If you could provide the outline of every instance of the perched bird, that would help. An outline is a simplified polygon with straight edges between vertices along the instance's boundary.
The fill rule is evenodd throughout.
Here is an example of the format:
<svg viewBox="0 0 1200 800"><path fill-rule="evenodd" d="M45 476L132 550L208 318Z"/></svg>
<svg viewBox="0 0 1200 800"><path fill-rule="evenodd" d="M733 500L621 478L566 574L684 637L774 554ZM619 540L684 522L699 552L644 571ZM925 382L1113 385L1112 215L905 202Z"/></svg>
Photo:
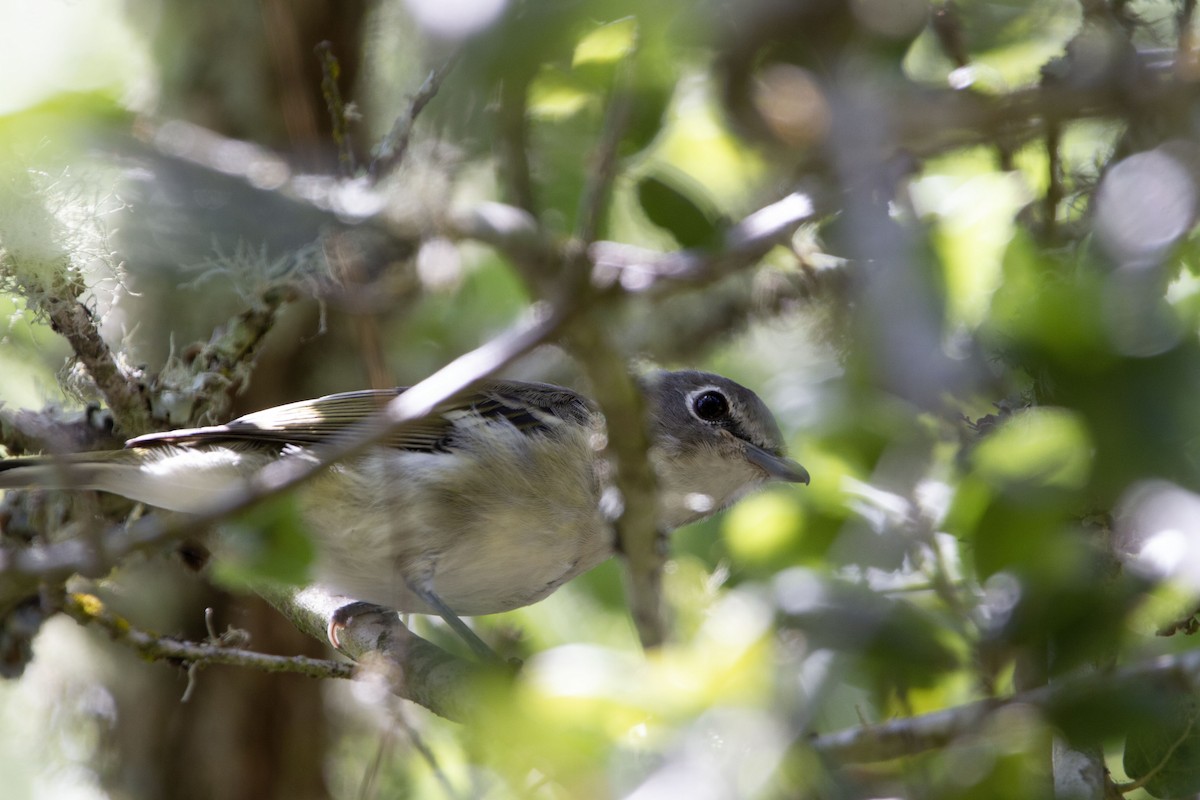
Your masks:
<svg viewBox="0 0 1200 800"><path fill-rule="evenodd" d="M301 488L297 499L317 550L316 577L323 586L340 594L399 611L440 614L478 649L482 645L458 617L502 612L536 602L615 553L609 466L602 452L606 424L593 401L569 389L538 382L488 381L444 404L431 415L358 457L336 465ZM195 512L207 508L220 494L275 459L314 459L314 448L373 413L404 389L341 393L256 412L222 425L150 434L129 440L125 450L0 461L0 488L40 486L108 491L170 511ZM809 483L808 472L784 456L783 438L770 411L755 393L724 377L697 371L656 371L639 378L647 403L652 445L649 455L658 480L658 524L665 531L710 516L768 480Z"/></svg>

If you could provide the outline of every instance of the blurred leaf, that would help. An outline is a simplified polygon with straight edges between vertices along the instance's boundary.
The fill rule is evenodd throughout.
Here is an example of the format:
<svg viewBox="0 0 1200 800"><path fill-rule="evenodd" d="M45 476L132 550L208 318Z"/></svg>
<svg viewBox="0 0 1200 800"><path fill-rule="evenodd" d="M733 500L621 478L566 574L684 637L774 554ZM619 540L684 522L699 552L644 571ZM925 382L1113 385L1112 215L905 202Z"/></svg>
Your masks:
<svg viewBox="0 0 1200 800"><path fill-rule="evenodd" d="M1103 745L1128 736L1150 734L1159 727L1161 720L1172 716L1181 705L1181 696L1178 691L1148 684L1133 686L1115 686L1103 680L1095 681L1078 681L1055 693L1053 700L1046 708L1048 720L1059 729L1067 740L1076 745Z"/></svg>
<svg viewBox="0 0 1200 800"><path fill-rule="evenodd" d="M804 521L803 508L795 498L772 492L758 494L737 504L725 516L722 532L731 555L738 561L756 565L767 565L777 569L784 561L783 556L801 536Z"/></svg>
<svg viewBox="0 0 1200 800"><path fill-rule="evenodd" d="M1029 233L1018 230L1005 252L1003 263L1003 282L994 296L990 312L991 330L999 350L1013 352L1016 361L1035 371L1045 364L1071 364L1083 369L1100 370L1114 357L1104 329L1104 318L1097 313L1103 302L1100 283L1095 276L1077 270L1078 266L1064 259L1052 257L1037 247Z"/></svg>
<svg viewBox="0 0 1200 800"><path fill-rule="evenodd" d="M993 497L972 531L968 533L975 568L982 580L1003 570L1016 568L1041 573L1057 571L1060 560L1069 565L1078 553L1079 545L1067 531L1067 515L1062 509L1044 505L1033 507L1001 497Z"/></svg>
<svg viewBox="0 0 1200 800"><path fill-rule="evenodd" d="M218 583L237 590L247 590L266 582L301 584L312 579L309 568L315 557L315 549L305 526L293 494L286 494L256 506L225 525L222 530L222 544L213 565L212 574Z"/></svg>
<svg viewBox="0 0 1200 800"><path fill-rule="evenodd" d="M600 27L583 37L575 47L571 66L579 66L585 64L602 64L614 62L628 55L636 45L638 30L637 18L627 17Z"/></svg>
<svg viewBox="0 0 1200 800"><path fill-rule="evenodd" d="M1200 441L1200 417L1196 416L1193 398L1200 396L1200 344L1192 335L1145 354L1131 354L1117 350L1121 324L1145 324L1147 315L1124 303L1132 302L1103 274L1101 265L1087 262L1073 263L1038 252L1028 236L1015 236L1005 259L1005 283L994 298L990 330L998 349L1031 374L1037 400L1076 411L1091 436L1095 450L1089 488L1092 502L1112 504L1132 481L1158 476L1192 487L1199 481L1196 446Z"/></svg>
<svg viewBox="0 0 1200 800"><path fill-rule="evenodd" d="M1151 724L1138 727L1126 740L1124 755L1124 769L1131 778L1139 780L1153 772L1145 784L1146 790L1157 798L1169 798L1190 796L1200 792L1200 726L1196 725L1200 712L1195 695L1177 698L1168 708L1164 708Z"/></svg>
<svg viewBox="0 0 1200 800"><path fill-rule="evenodd" d="M1096 442L1093 488L1098 499L1113 502L1131 482L1149 477L1162 477L1190 487L1197 486L1197 444L1200 439L1200 418L1196 413L1194 399L1200 395L1200 345L1192 335L1172 349L1150 357L1108 359L1102 372L1083 364L1065 366L1055 372L1054 400L1080 410Z"/></svg>
<svg viewBox="0 0 1200 800"><path fill-rule="evenodd" d="M1086 533L1037 513L1014 513L1013 507L998 503L995 509L1007 511L996 531L981 529L974 550L981 578L1005 572L998 585L1008 586L1007 597L988 614L987 647L1025 648L1054 675L1087 663L1106 662L1113 658L1117 647L1129 635L1124 619L1134 611L1148 586L1143 580L1117 571L1110 557L1091 542ZM1008 562L1001 565L993 561L1002 555ZM1043 654L1048 650L1053 654L1048 660Z"/></svg>
<svg viewBox="0 0 1200 800"><path fill-rule="evenodd" d="M555 120L571 116L596 103L597 97L593 90L563 71L551 68L542 70L530 86L528 105L531 116L536 119Z"/></svg>
<svg viewBox="0 0 1200 800"><path fill-rule="evenodd" d="M826 648L860 655L864 666L875 680L887 686L903 689L929 686L942 675L961 666L961 654L944 619L908 601L886 597L865 587L821 578L806 570L794 569L781 575L778 581L780 605L788 624L804 632L813 649Z"/></svg>
<svg viewBox="0 0 1200 800"><path fill-rule="evenodd" d="M653 175L642 178L637 185L637 193L639 204L650 221L670 232L679 244L684 248L713 246L717 243L718 229L712 204L700 187L695 185L688 186L688 181L675 173L668 177L664 174L657 176Z"/></svg>
<svg viewBox="0 0 1200 800"><path fill-rule="evenodd" d="M1083 488L1088 478L1092 449L1087 430L1077 415L1063 409L1040 407L1023 410L1004 420L996 430L989 433L972 454L977 473L992 485L1009 489L1020 487L1070 490Z"/></svg>
<svg viewBox="0 0 1200 800"><path fill-rule="evenodd" d="M71 148L82 148L100 136L124 131L133 122L133 116L105 93L66 93L54 95L36 105L17 112L0 115L0 145L15 147L23 151L36 147L36 155L45 156L45 150L48 146L52 153ZM23 156L34 156L35 152L22 152Z"/></svg>
<svg viewBox="0 0 1200 800"><path fill-rule="evenodd" d="M647 78L640 73L633 89L633 97L631 111L621 143L621 155L627 157L640 152L651 144L661 132L664 122L664 117L670 100L672 85L662 80L662 76L656 74Z"/></svg>

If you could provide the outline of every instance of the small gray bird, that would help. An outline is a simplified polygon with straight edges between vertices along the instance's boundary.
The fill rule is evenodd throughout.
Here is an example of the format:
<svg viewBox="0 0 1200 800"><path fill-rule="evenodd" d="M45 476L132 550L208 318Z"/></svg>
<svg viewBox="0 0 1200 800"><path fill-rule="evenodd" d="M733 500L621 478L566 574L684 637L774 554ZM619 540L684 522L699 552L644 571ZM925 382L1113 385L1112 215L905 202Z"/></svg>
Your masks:
<svg viewBox="0 0 1200 800"><path fill-rule="evenodd" d="M488 380L362 456L334 466L301 489L298 502L317 549L316 578L338 594L399 611L440 614L477 649L482 645L457 616L497 613L534 603L615 553L610 468L603 454L605 423L594 402L567 388L537 383ZM277 458L314 458L314 448L373 413L405 389L337 394L256 412L222 425L152 434L129 440L125 450L50 458L22 458L0 461L0 488L40 486L108 491L172 512L205 510L224 491ZM755 393L728 379L699 371L655 372L641 377L652 431L651 460L658 479L658 523L666 531L712 515L768 480L809 483L807 470L784 456L783 438L771 413Z"/></svg>

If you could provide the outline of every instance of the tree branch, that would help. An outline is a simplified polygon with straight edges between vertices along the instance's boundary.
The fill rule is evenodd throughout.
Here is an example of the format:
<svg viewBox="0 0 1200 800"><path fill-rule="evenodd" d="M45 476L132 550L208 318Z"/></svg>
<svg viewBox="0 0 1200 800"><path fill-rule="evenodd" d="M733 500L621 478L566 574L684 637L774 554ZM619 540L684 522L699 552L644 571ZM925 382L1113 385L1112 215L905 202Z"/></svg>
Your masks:
<svg viewBox="0 0 1200 800"><path fill-rule="evenodd" d="M178 662L185 666L219 664L251 668L267 672L289 672L316 678L350 678L354 672L351 664L301 656L281 656L261 653L209 642L188 642L152 633L135 627L127 620L111 612L100 598L90 594L72 593L65 597L61 610L82 625L100 627L113 640L132 649L144 658L154 661L165 660Z"/></svg>
<svg viewBox="0 0 1200 800"><path fill-rule="evenodd" d="M536 218L538 213L528 153L527 81L511 75L501 83L498 113L498 128L499 166L502 184L505 188L508 201Z"/></svg>
<svg viewBox="0 0 1200 800"><path fill-rule="evenodd" d="M459 60L460 52L455 52L440 65L432 70L410 100L407 110L396 119L391 129L377 145L367 171L368 177L373 181L377 180L384 174L395 170L403 161L408 149L417 118L427 105L437 94L443 82Z"/></svg>
<svg viewBox="0 0 1200 800"><path fill-rule="evenodd" d="M463 721L472 717L483 677L495 677L497 670L492 666L458 658L417 636L402 624L396 612L358 615L339 631L338 640L342 651L368 670L382 672L394 693L455 721ZM299 590L259 591L261 595L302 631L323 642L335 614L352 600L327 593L317 586Z"/></svg>
<svg viewBox="0 0 1200 800"><path fill-rule="evenodd" d="M758 261L775 246L786 240L800 224L813 218L816 212L811 199L806 194L794 193L751 214L724 233L722 248L715 251L692 249L662 253L612 242L595 242L589 249L589 255L594 265L594 281L601 286L616 286L628 292L664 292L681 285L697 286L712 282Z"/></svg>
<svg viewBox="0 0 1200 800"><path fill-rule="evenodd" d="M52 407L39 412L24 410L13 411L0 407L0 442L13 456L37 453L66 453L118 448L124 440L113 435L113 421L110 413L93 404L82 411L67 411Z"/></svg>
<svg viewBox="0 0 1200 800"><path fill-rule="evenodd" d="M116 427L123 435L132 436L152 430L148 397L138 375L119 364L100 334L91 311L80 301L85 289L83 281L73 266L70 253L60 244L71 240L62 223L46 208L44 199L26 172L16 168L0 186L0 278L22 295L31 309L46 318L54 331L65 338L111 410Z"/></svg>
<svg viewBox="0 0 1200 800"><path fill-rule="evenodd" d="M352 178L357 169L350 137L347 108L342 98L338 82L340 75L340 65L329 41L322 41L314 49L320 63L322 78L321 87L331 122L331 134L337 148L339 167L343 177Z"/></svg>
<svg viewBox="0 0 1200 800"><path fill-rule="evenodd" d="M620 494L621 510L615 521L617 547L626 559L630 610L644 648L659 647L665 640L662 600L661 572L666 560L665 532L658 528L657 478L647 456L651 443L643 399L628 371L625 360L603 333L593 314L573 327L569 337L570 346L588 376L594 396L606 418L612 421L624 421L630 424L608 424L607 429L607 450L615 467L614 484Z"/></svg>
<svg viewBox="0 0 1200 800"><path fill-rule="evenodd" d="M633 108L633 94L631 90L636 54L636 46L624 58L618 69L602 132L592 157L577 217L576 238L585 243L591 243L598 235L616 175L620 142L628 126Z"/></svg>
<svg viewBox="0 0 1200 800"><path fill-rule="evenodd" d="M1174 656L1166 656L1103 673L1091 672L1001 699L988 699L930 713L811 737L806 745L823 756L842 764L885 761L945 747L958 738L976 732L990 715L1005 707L1019 704L1040 710L1052 719L1057 714L1119 694L1140 691L1155 691L1177 693L1193 692L1200 688L1200 650Z"/></svg>
<svg viewBox="0 0 1200 800"><path fill-rule="evenodd" d="M178 359L170 361L151 381L151 393L156 401L156 409L166 424L174 426L216 424L229 418L234 399L249 383L254 363L263 342L272 329L282 308L296 297L296 293L290 286L282 285L266 289L251 307L239 313L215 329L208 342L191 344ZM179 402L182 407L174 407L173 402Z"/></svg>
<svg viewBox="0 0 1200 800"><path fill-rule="evenodd" d="M116 428L127 437L154 430L147 395L138 375L129 373L118 364L110 348L100 335L92 312L77 299L82 292L82 286L72 281L62 281L59 286L51 288L50 292L30 297L30 302L46 314L52 329L67 340L76 356L87 371L112 413Z"/></svg>

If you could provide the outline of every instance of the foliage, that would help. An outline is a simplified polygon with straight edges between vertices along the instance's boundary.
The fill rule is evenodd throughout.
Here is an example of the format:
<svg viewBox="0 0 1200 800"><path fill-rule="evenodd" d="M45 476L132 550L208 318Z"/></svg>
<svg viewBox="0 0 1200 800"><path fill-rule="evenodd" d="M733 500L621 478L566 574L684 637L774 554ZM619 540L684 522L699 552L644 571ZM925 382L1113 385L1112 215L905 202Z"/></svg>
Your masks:
<svg viewBox="0 0 1200 800"><path fill-rule="evenodd" d="M30 704L54 717L0 739L0 762L24 792L86 787L97 796L172 796L925 797L1185 796L1197 792L1195 615L1200 588L1200 338L1198 47L1192 1L840 0L630 3L623 0L333 4L310 13L266 2L262 19L143 0L115 33L106 21L86 47L26 55L21 67L56 79L0 95L0 304L7 320L0 349L0 441L12 454L117 444L120 435L215 420L287 400L364 386L408 385L547 307L572 307L582 326L505 367L507 373L620 394L602 364L642 361L713 368L761 391L813 485L769 489L674 537L663 576L668 643L643 651L629 613L623 560L607 563L534 606L473 622L485 637L525 663L514 678L480 686L471 718L450 723L392 695L397 679L367 659L355 684L283 689L239 688L227 668L190 672L189 706L168 667L119 649L92 649L90 669L71 672L53 659L74 632L50 617L67 576L7 567L6 555L65 540L117 542L128 505L5 496L0 558L0 661L25 677L0 688L3 730ZM93 568L89 587L141 628L201 639L198 581L155 550ZM301 579L312 554L287 496L232 519L245 559L213 569L235 587ZM794 191L813 198L817 217L744 264L739 241ZM38 20L0 9L0 26L49 43L77 38L112 5ZM252 708L261 741L238 738L236 754L191 731L248 729L236 708ZM36 768L25 753L24 736L56 743ZM412 628L454 650L438 624L413 619ZM256 644L288 624L276 616L252 632ZM220 606L231 620L254 620L244 606Z"/></svg>

